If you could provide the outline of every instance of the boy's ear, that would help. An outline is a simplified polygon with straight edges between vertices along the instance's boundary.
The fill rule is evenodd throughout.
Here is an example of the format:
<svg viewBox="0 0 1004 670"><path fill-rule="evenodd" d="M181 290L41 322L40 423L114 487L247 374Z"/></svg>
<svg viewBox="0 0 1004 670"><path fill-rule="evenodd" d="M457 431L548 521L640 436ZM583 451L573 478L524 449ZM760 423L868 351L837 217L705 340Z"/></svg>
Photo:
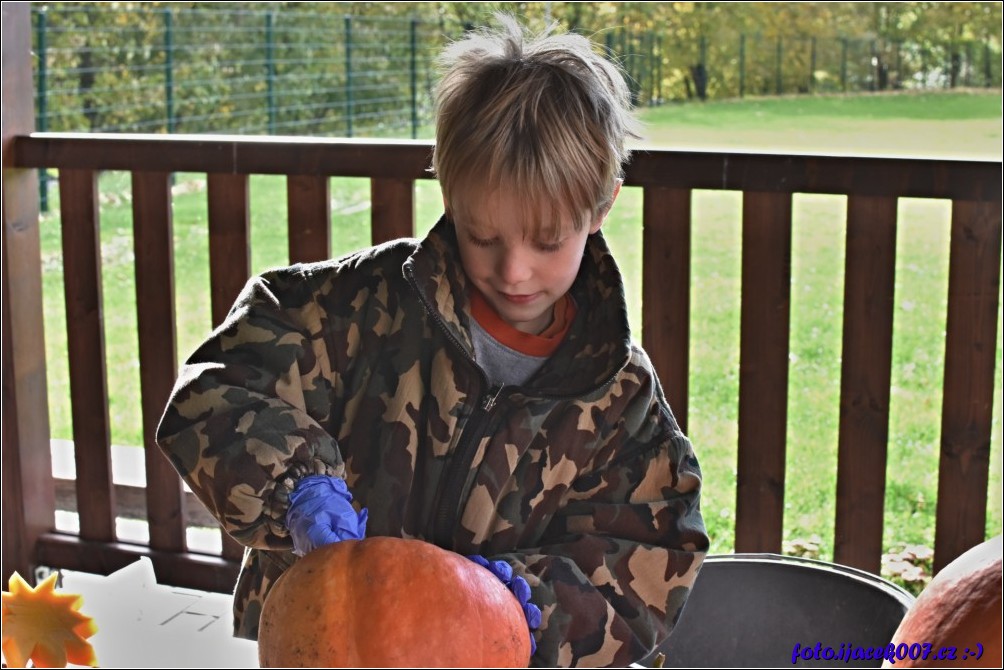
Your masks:
<svg viewBox="0 0 1004 670"><path fill-rule="evenodd" d="M620 192L623 181L624 180L618 179L615 184L613 192L609 202L606 204L593 223L590 228L590 234L598 232L615 201Z"/></svg>

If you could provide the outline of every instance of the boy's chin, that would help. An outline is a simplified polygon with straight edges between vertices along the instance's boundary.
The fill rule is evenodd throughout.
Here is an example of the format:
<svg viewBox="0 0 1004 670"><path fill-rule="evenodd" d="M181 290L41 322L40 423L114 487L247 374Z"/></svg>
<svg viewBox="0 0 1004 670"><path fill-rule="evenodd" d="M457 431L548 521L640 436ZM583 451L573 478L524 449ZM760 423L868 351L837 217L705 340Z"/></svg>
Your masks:
<svg viewBox="0 0 1004 670"><path fill-rule="evenodd" d="M528 334L537 335L547 328L551 321L551 304L542 310L538 305L533 309L507 309L499 310L499 314L506 323L515 329Z"/></svg>

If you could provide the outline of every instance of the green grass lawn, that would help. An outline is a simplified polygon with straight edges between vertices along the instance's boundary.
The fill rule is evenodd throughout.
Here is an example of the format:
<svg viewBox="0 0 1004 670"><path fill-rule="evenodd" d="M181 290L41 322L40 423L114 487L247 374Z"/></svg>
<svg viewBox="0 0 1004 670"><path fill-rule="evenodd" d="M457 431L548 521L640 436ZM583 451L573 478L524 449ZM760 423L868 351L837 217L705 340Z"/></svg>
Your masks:
<svg viewBox="0 0 1004 670"><path fill-rule="evenodd" d="M889 155L923 157L989 158L1000 160L1002 156L1001 96L999 92L974 91L970 93L949 93L936 92L846 96L814 96L746 99L668 105L644 110L640 117L645 124L644 137L638 145L668 148L712 148L851 155Z"/></svg>
<svg viewBox="0 0 1004 670"><path fill-rule="evenodd" d="M983 93L763 99L669 106L641 112L652 145L743 150L938 156L951 148L957 155L1001 160L1001 95ZM794 196L789 403L784 538L791 543L818 538L819 557L832 559L842 320L845 197L802 194ZM933 547L947 288L948 202L905 198L899 202L890 432L884 544L891 551L906 543ZM741 193L697 191L693 201L693 228L690 433L705 471L704 511L715 552L732 551L735 498L739 338ZM110 173L102 177L102 249L107 353L113 442L120 444L142 443L128 174ZM179 358L183 360L210 331L207 214L204 183L199 175L177 174L174 222ZM71 439L58 216L49 213L42 218L45 311L52 435ZM252 271L287 263L285 187L281 177L252 176ZM604 230L625 274L631 322L641 327L641 190L626 187L608 219ZM332 179L333 254L349 252L369 243L369 192L366 180ZM1002 533L1001 396L995 396L987 534ZM426 180L417 185L416 232L423 235L440 215L441 199L436 183ZM1001 389L1001 317L998 313L996 389Z"/></svg>

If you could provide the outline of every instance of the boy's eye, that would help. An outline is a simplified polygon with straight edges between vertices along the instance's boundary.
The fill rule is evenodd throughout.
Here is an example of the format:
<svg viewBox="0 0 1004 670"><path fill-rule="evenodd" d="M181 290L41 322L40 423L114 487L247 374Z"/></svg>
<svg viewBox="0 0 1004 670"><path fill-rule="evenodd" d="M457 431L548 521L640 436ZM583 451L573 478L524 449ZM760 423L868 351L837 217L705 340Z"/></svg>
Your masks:
<svg viewBox="0 0 1004 670"><path fill-rule="evenodd" d="M483 239L472 235L468 235L469 241L475 246L484 248L489 247L494 243L494 239Z"/></svg>
<svg viewBox="0 0 1004 670"><path fill-rule="evenodd" d="M538 242L534 244L540 251L550 253L556 252L560 250L562 245L560 241L558 242Z"/></svg>

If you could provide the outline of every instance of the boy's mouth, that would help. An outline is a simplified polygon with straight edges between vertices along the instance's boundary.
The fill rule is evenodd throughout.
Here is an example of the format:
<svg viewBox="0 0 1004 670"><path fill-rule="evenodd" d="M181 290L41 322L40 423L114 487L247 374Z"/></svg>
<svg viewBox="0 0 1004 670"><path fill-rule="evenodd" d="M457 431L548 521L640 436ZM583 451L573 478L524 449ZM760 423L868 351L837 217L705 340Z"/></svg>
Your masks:
<svg viewBox="0 0 1004 670"><path fill-rule="evenodd" d="M538 293L526 294L512 294L500 292L500 295L505 298L505 300L513 304L525 304L533 301L537 297Z"/></svg>

